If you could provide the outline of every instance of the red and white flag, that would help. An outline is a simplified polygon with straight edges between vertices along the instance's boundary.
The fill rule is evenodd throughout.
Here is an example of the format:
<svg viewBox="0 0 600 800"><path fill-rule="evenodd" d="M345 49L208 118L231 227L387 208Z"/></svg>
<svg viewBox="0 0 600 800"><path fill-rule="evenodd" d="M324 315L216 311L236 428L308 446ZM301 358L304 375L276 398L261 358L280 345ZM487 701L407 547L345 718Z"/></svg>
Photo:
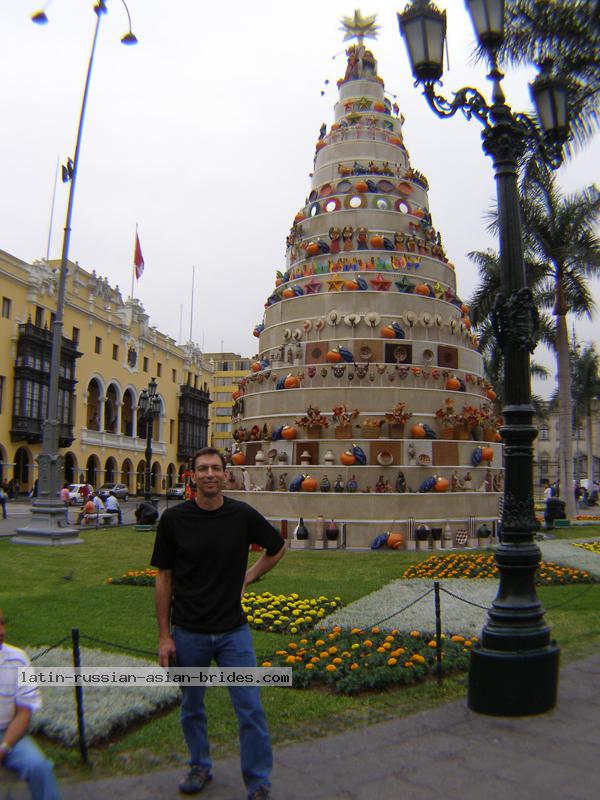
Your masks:
<svg viewBox="0 0 600 800"><path fill-rule="evenodd" d="M134 257L134 261L135 277L139 280L144 270L145 262L142 253L138 234L136 233L136 239Z"/></svg>

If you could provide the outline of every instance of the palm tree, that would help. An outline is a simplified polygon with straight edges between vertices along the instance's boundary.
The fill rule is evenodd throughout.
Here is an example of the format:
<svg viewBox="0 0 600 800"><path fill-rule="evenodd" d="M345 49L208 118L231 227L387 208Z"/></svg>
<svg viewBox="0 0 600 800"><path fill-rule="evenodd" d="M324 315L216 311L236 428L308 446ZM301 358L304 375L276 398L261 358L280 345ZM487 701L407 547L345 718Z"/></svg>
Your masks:
<svg viewBox="0 0 600 800"><path fill-rule="evenodd" d="M581 145L590 139L599 122L598 98L600 90L600 26L598 22L598 0L505 0L506 34L499 56L508 63L544 65L551 62L554 75L565 80L569 87L569 107L571 122L571 129L577 144Z"/></svg>
<svg viewBox="0 0 600 800"><path fill-rule="evenodd" d="M592 402L600 397L600 356L596 351L593 343L587 343L582 351L578 344L573 348L572 369L572 391L574 411L574 424L577 431L581 428L581 424L585 419L586 446L588 469L587 478L591 481L593 477L593 438L592 415Z"/></svg>
<svg viewBox="0 0 600 800"><path fill-rule="evenodd" d="M555 321L555 345L559 402L560 474L568 517L572 518L576 512L573 494L570 490L573 480L572 441L572 408L570 382L570 353L567 323L567 313L592 318L595 305L587 280L600 274L600 243L594 231L600 205L596 191L592 188L564 197L557 187L553 172L531 161L522 180L521 200L524 246L527 259L534 263L535 275L542 276L535 290L536 300L541 308L551 308Z"/></svg>

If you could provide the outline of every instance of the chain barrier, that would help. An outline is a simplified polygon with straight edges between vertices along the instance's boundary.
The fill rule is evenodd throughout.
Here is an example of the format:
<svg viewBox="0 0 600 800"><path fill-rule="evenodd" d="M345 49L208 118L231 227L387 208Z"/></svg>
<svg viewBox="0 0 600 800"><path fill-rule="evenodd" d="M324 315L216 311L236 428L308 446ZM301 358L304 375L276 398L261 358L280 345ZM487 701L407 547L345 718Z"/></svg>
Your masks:
<svg viewBox="0 0 600 800"><path fill-rule="evenodd" d="M442 586L440 586L440 590L447 594L464 603L489 612L490 608L466 599L456 594L450 590L446 589Z"/></svg>
<svg viewBox="0 0 600 800"><path fill-rule="evenodd" d="M544 609L545 611L549 611L566 605L571 602L583 596L589 592L592 588L599 584L591 583L590 585L573 597L569 598L563 602L550 606L545 606Z"/></svg>
<svg viewBox="0 0 600 800"><path fill-rule="evenodd" d="M58 647L66 642L71 640L71 636L67 636L62 639L54 644L48 647L31 657L30 660L32 663L54 649Z"/></svg>
<svg viewBox="0 0 600 800"><path fill-rule="evenodd" d="M390 619L395 616L402 613L408 609L433 592L434 590L432 587L423 594L402 608L393 612L393 613L373 624L371 627L375 627Z"/></svg>
<svg viewBox="0 0 600 800"><path fill-rule="evenodd" d="M99 644L101 644L125 651L151 656L155 658L157 657L157 651L149 651L122 645L104 640L81 633L80 638Z"/></svg>

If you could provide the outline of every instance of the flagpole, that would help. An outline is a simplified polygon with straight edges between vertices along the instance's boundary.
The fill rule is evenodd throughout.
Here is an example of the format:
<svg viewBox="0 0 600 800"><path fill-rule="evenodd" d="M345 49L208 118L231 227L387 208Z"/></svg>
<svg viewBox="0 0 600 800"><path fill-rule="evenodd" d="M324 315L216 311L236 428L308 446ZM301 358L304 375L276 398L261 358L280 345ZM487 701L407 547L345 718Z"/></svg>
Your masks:
<svg viewBox="0 0 600 800"><path fill-rule="evenodd" d="M136 267L135 266L135 249L137 245L138 233L138 225L136 222L136 236L134 246L134 262L132 265L132 276L131 291L131 295L132 301L134 298L134 289L135 271Z"/></svg>
<svg viewBox="0 0 600 800"><path fill-rule="evenodd" d="M192 278L191 301L190 324L190 342L194 341L193 340L192 334L193 320L193 316L194 294L194 286L195 270L195 266L193 266Z"/></svg>

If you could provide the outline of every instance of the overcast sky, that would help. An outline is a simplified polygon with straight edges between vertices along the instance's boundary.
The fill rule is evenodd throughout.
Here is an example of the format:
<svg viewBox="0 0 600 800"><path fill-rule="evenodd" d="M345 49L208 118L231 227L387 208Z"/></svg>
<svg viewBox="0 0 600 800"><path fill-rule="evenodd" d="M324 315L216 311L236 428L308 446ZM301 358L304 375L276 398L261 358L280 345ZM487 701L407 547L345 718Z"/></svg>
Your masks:
<svg viewBox="0 0 600 800"><path fill-rule="evenodd" d="M202 3L195 0L128 0L133 26L140 43L135 47L124 47L119 40L128 27L121 0L108 0L109 13L102 18L84 129L73 218L70 258L120 286L124 297L130 294L135 226L137 221L146 268L134 291L159 329L178 339L190 339L192 266L196 266L192 338L206 351L226 349L252 355L258 347L251 330L261 320L264 302L273 289L275 270L284 268L285 237L308 192L315 143L321 123L331 124L337 93L335 83L345 70L340 17L352 14L356 4L331 0ZM29 20L36 0L3 0L0 6L0 248L28 262L46 255L56 161L73 154L81 98L95 21L92 1L54 0L46 6L50 24L38 27ZM467 251L494 246L483 218L495 195L491 161L481 152L479 123L462 119L438 120L414 87L395 15L405 2L362 5L363 13L377 13L381 31L372 47L388 93L395 96L405 118L404 137L414 167L429 177L431 216L457 269L459 295L467 298L476 284L476 272L466 257ZM473 32L462 0L438 3L447 9L450 67L443 80L446 94L464 85L476 86L489 97L484 65L471 63ZM565 191L575 191L598 180L599 137L559 173ZM511 71L504 83L508 101L516 111L531 108L526 85L531 73ZM59 259L68 188L58 181L50 257ZM580 338L592 339L592 325L578 325Z"/></svg>

